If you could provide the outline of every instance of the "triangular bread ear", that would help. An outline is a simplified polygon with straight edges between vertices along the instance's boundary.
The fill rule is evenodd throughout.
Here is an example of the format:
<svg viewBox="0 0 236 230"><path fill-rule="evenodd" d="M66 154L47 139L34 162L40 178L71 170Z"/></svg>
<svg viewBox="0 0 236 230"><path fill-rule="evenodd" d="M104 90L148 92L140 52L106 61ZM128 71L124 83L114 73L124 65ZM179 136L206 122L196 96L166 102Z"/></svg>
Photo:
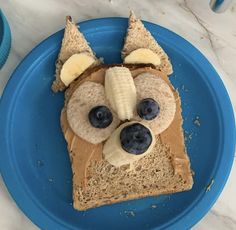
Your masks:
<svg viewBox="0 0 236 230"><path fill-rule="evenodd" d="M56 64L56 71L55 76L56 78L52 86L52 90L55 92L64 90L66 87L60 78L60 73L62 66L72 55L84 52L86 52L96 59L95 55L88 43L83 35L79 30L77 26L72 20L71 16L67 16L66 19L66 23L63 40L62 41L61 47Z"/></svg>
<svg viewBox="0 0 236 230"><path fill-rule="evenodd" d="M136 18L136 17L133 11L131 11L130 14L128 27L124 45L122 52L122 57L123 59L133 51L142 48L150 49L160 57L161 63L157 68L169 75L173 72L171 63L167 55L151 34L144 26L144 25L140 19Z"/></svg>

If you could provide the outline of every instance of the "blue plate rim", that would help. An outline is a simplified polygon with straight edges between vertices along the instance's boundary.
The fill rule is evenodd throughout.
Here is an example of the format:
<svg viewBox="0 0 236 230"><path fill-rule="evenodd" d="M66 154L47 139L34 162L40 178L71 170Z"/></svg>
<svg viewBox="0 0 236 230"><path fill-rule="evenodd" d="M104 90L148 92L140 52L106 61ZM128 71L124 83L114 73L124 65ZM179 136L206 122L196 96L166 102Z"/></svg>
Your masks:
<svg viewBox="0 0 236 230"><path fill-rule="evenodd" d="M233 108L226 90L219 76L213 67L200 51L183 38L169 30L156 24L144 21L145 25L151 30L151 32L157 28L167 35L166 38L177 50L185 53L192 60L193 64L199 66L199 70L209 74L206 80L214 91L218 104L218 108L221 113L222 129L224 134L224 143L222 143L222 154L221 159L214 176L215 182L210 192L206 193L196 205L187 213L176 220L172 220L170 224L162 226L171 229L177 228L186 229L191 227L202 218L213 205L223 189L229 175L232 165L234 157L235 141L235 125ZM19 84L18 73L23 70L27 71L27 68L32 61L32 56L37 59L40 55L40 50L49 43L51 48L42 54L45 55L56 45L51 44L54 38L58 36L61 31L59 31L47 38L34 48L22 61L18 66L12 75L11 79L8 83L5 89L0 102L0 111L1 115L0 120L0 126L2 131L0 134L0 146L2 150L0 165L1 174L8 189L14 199L23 212L35 223L42 228L48 227L51 228L63 229L69 225L64 225L60 220L56 219L56 223L52 218L43 211L43 215L38 205L29 200L17 177L14 173L14 168L10 158L8 142L4 138L8 132L9 118L8 113L11 109L8 99L12 97L12 91ZM98 27L100 25L104 26L104 24L112 26L127 23L127 18L113 17L101 18L84 21L79 23L82 32L86 27L87 31L90 26L94 24ZM9 162L9 167L7 167L5 162Z"/></svg>

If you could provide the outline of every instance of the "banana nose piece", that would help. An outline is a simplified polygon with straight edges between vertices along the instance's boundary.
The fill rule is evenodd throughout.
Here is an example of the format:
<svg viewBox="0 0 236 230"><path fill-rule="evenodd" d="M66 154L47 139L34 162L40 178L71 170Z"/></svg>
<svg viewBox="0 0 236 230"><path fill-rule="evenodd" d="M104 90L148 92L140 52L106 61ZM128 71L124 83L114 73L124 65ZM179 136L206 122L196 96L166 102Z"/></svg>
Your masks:
<svg viewBox="0 0 236 230"><path fill-rule="evenodd" d="M143 124L139 122L126 122L117 128L111 135L104 145L103 149L103 153L104 157L108 162L116 167L120 167L120 166L128 164L132 164L146 155L151 152L155 144L155 137L151 130ZM135 140L128 140L133 139Z"/></svg>
<svg viewBox="0 0 236 230"><path fill-rule="evenodd" d="M107 70L105 76L105 90L106 96L112 108L117 114L120 120L124 121L125 120L130 120L132 119L134 114L134 110L136 106L137 97L136 93L136 89L133 78L129 69L125 67L112 67L108 69Z"/></svg>

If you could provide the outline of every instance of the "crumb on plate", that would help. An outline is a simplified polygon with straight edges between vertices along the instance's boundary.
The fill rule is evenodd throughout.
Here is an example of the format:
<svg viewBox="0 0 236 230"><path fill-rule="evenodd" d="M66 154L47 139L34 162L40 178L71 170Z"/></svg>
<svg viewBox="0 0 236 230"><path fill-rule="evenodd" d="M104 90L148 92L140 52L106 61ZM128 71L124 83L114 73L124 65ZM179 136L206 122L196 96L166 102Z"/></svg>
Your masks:
<svg viewBox="0 0 236 230"><path fill-rule="evenodd" d="M214 179L211 179L210 183L206 186L206 192L209 192L210 191L212 186L214 183Z"/></svg>
<svg viewBox="0 0 236 230"><path fill-rule="evenodd" d="M133 210L125 210L124 213L125 213L127 217L135 217L136 214L135 213Z"/></svg>
<svg viewBox="0 0 236 230"><path fill-rule="evenodd" d="M199 126L201 125L199 116L196 116L193 120L194 125Z"/></svg>
<svg viewBox="0 0 236 230"><path fill-rule="evenodd" d="M152 204L151 207L153 209L157 208L157 205L156 204Z"/></svg>

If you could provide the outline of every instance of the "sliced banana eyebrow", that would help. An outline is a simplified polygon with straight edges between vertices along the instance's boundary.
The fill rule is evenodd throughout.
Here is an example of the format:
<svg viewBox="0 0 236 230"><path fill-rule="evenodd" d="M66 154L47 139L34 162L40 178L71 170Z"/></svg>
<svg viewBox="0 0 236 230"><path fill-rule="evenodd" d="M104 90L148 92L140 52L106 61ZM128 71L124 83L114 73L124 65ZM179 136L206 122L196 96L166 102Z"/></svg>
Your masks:
<svg viewBox="0 0 236 230"><path fill-rule="evenodd" d="M124 63L131 63L138 64L136 63L150 64L150 63L156 66L159 66L161 64L161 60L158 54L157 54L151 50L146 48L140 48L133 51L124 58Z"/></svg>

